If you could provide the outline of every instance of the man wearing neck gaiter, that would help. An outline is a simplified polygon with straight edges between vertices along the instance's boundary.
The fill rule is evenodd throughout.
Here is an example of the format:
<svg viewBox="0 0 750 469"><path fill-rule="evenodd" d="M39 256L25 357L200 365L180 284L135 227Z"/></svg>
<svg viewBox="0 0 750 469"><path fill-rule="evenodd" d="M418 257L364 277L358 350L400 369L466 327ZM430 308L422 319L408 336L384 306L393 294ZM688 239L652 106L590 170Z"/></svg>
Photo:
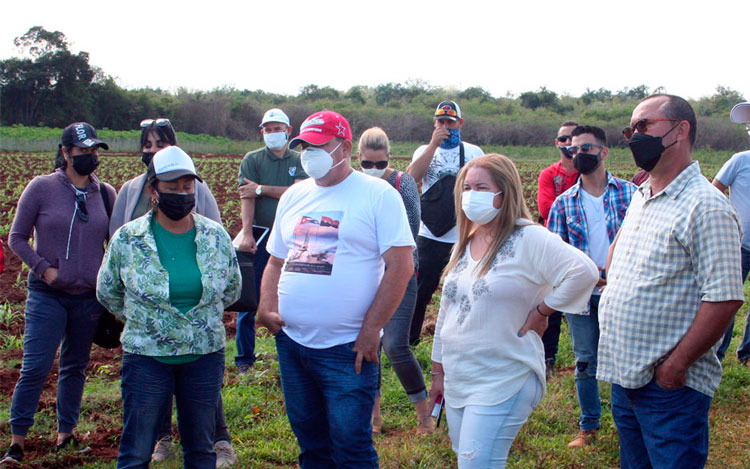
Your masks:
<svg viewBox="0 0 750 469"><path fill-rule="evenodd" d="M485 154L478 146L461 140L461 129L464 122L459 105L453 101L443 101L437 106L434 116L434 129L430 142L417 148L407 171L416 181L421 182L421 191L423 195L422 210L422 220L417 241L419 262L418 271L418 293L410 331L410 343L414 345L419 342L425 311L439 283L441 274L448 261L451 248L458 238L458 230L455 225L455 218L438 226L428 224L424 195L434 185L443 179L448 178L455 180L455 176L462 166L473 158ZM452 215L452 210L448 207L444 210ZM446 206L442 201L437 206ZM452 196L448 202L452 205Z"/></svg>

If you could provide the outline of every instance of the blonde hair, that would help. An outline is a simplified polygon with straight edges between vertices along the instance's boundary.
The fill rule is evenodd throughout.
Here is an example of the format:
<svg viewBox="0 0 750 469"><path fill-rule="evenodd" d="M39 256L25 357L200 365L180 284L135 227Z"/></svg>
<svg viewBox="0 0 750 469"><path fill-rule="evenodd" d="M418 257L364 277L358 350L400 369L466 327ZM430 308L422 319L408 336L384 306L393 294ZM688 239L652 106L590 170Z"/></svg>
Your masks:
<svg viewBox="0 0 750 469"><path fill-rule="evenodd" d="M390 145L388 137L382 128L378 127L372 127L363 132L359 139L357 151L361 154L363 149L367 149L376 151L385 150L387 155L390 156Z"/></svg>
<svg viewBox="0 0 750 469"><path fill-rule="evenodd" d="M488 154L473 159L463 167L458 174L454 190L454 196L457 225L459 229L459 239L453 247L450 260L443 273L443 278L455 267L471 239L478 229L466 216L461 207L464 184L468 170L472 168L482 168L488 171L492 180L503 195L498 215L486 226L494 236L487 252L480 261L478 265L480 278L488 272L500 248L511 235L518 229L529 224L533 224L530 212L525 202L522 182L517 169L511 159L501 154Z"/></svg>

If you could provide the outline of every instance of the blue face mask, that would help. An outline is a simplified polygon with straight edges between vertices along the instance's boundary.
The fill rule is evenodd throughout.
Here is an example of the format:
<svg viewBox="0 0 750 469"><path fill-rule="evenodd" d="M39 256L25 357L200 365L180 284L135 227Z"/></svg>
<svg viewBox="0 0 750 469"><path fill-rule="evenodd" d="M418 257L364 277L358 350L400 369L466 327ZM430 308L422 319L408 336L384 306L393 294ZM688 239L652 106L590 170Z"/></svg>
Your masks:
<svg viewBox="0 0 750 469"><path fill-rule="evenodd" d="M448 129L450 133L449 137L445 139L441 142L440 148L447 149L451 149L456 147L461 143L460 134L460 128L454 129Z"/></svg>

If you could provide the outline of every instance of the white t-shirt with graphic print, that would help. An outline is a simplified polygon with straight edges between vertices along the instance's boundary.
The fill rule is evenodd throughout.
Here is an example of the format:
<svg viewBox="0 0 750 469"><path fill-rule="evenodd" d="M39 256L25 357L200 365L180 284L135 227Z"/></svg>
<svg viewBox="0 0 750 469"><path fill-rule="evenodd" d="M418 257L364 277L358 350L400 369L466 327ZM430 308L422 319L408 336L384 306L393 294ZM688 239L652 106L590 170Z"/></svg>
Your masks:
<svg viewBox="0 0 750 469"><path fill-rule="evenodd" d="M393 246L415 246L404 207L398 192L386 181L354 171L341 183L328 187L318 186L312 178L293 185L281 197L267 247L269 254L285 260L278 286L279 312L287 325L282 329L295 342L310 348L326 348L354 341L358 336L365 315L373 301L384 271L383 253Z"/></svg>
<svg viewBox="0 0 750 469"><path fill-rule="evenodd" d="M460 145L452 149L437 148L432 160L421 182L421 193L423 194L440 178L445 174L457 174L460 169ZM446 243L454 244L458 239L458 230L455 226L449 231L442 236L437 237L426 227L424 223L420 222L419 236ZM478 146L464 141L464 165L474 158L485 154ZM413 153L412 160L416 160L423 154L428 145L422 145Z"/></svg>

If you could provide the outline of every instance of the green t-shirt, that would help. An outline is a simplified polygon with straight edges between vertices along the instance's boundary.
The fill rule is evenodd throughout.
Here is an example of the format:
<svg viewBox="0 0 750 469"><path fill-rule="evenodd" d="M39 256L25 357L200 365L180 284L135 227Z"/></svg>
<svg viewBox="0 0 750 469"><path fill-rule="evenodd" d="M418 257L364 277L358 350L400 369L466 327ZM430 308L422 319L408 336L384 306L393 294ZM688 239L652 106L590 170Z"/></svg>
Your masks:
<svg viewBox="0 0 750 469"><path fill-rule="evenodd" d="M296 180L308 177L302 168L299 152L287 148L283 158L276 157L266 146L257 150L247 153L241 162L238 180L240 186L245 185L244 177L260 185L283 186L291 186ZM278 203L277 198L262 196L255 198L255 215L254 224L267 227L272 227Z"/></svg>
<svg viewBox="0 0 750 469"><path fill-rule="evenodd" d="M161 226L153 216L152 228L160 261L169 274L169 286L170 302L180 313L184 314L197 305L202 297L203 289L200 271L197 262L197 247L195 241L196 231L194 227L186 233L180 234L172 233ZM198 360L202 355L194 354L176 356L154 357L159 362L170 364L183 364Z"/></svg>

